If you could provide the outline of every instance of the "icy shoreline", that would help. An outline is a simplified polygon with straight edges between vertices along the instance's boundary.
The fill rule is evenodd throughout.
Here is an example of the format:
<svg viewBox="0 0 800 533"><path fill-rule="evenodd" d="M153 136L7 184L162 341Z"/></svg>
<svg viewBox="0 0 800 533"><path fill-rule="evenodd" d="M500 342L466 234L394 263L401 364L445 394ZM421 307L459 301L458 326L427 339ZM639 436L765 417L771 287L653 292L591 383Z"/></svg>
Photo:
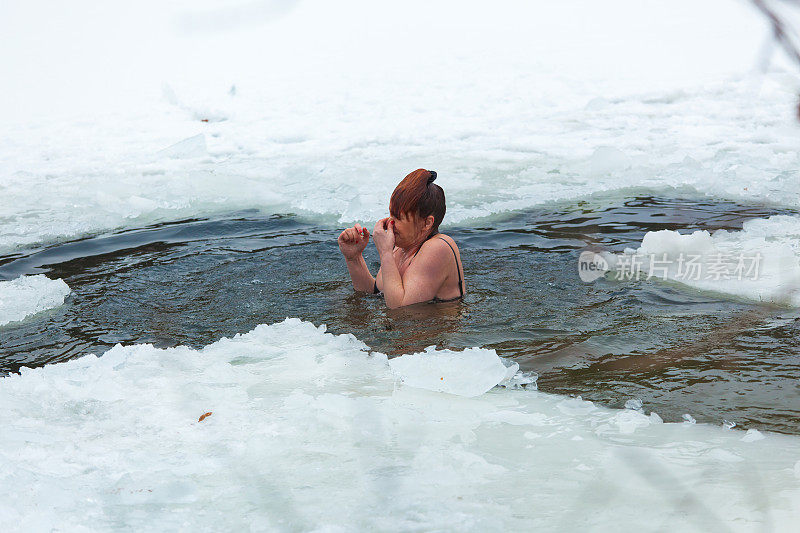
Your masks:
<svg viewBox="0 0 800 533"><path fill-rule="evenodd" d="M800 516L800 460L797 437L731 430L700 424L662 423L658 416L631 409L611 410L581 400L522 390L496 389L472 398L427 391L398 382L383 354L372 352L352 335L332 335L300 319L289 319L194 350L184 347L163 350L147 345L117 346L99 358L89 356L0 379L0 423L5 429L0 435L0 523L5 531L80 527L103 530L121 527L227 529L246 526L271 530L443 528L465 530L513 529L576 523L598 530L612 530L620 522L649 529L655 523L692 529L720 521L736 530L788 526ZM485 378L480 361L459 369L464 380ZM753 485L752 479L769 480L769 485Z"/></svg>

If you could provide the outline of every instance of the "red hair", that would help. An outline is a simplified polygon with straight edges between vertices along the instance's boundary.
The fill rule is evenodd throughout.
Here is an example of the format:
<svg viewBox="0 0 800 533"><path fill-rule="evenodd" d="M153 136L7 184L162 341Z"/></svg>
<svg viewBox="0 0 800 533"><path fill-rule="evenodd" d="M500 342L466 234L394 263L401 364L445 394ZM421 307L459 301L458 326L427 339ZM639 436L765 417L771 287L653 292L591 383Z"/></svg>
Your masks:
<svg viewBox="0 0 800 533"><path fill-rule="evenodd" d="M446 211L444 190L438 185L433 183L437 176L436 172L423 169L417 169L406 176L397 186L393 192L390 201L389 210L391 215L397 218L411 214L416 214L422 218L433 215L434 221L431 234L436 233Z"/></svg>

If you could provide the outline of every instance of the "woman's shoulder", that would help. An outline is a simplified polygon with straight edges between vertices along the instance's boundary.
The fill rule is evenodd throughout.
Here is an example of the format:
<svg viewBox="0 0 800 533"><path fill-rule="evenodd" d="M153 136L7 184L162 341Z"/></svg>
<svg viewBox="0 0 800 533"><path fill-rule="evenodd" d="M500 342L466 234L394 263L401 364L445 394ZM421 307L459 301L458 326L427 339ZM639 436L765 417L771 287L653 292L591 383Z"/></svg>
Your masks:
<svg viewBox="0 0 800 533"><path fill-rule="evenodd" d="M430 238L427 242L436 241L438 240L443 241L451 245L457 250L458 248L456 241L448 235L443 233L437 233L436 235Z"/></svg>
<svg viewBox="0 0 800 533"><path fill-rule="evenodd" d="M452 254L451 249L455 252L459 252L458 246L453 238L448 235L442 233L438 233L434 236L433 236L423 243L421 249L437 250L442 253L446 251L448 254Z"/></svg>

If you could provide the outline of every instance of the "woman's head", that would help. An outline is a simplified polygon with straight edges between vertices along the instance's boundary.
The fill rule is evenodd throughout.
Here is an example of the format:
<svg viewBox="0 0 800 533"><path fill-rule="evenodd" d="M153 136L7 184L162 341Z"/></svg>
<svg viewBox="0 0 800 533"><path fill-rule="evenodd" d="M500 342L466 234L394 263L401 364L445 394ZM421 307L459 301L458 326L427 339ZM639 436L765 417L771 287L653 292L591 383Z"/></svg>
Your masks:
<svg viewBox="0 0 800 533"><path fill-rule="evenodd" d="M444 190L433 182L437 176L436 172L423 169L417 169L406 176L398 185L392 194L389 207L390 214L395 221L395 241L397 246L404 248L422 241L429 235L437 232L438 228L444 217L446 209Z"/></svg>

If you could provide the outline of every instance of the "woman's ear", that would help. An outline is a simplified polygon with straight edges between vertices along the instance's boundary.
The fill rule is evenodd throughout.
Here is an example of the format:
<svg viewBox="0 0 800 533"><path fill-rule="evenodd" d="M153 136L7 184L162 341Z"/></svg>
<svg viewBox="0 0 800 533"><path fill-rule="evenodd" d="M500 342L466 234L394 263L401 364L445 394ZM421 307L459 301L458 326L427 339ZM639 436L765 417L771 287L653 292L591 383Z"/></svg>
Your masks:
<svg viewBox="0 0 800 533"><path fill-rule="evenodd" d="M426 231L432 228L435 220L433 215L428 215L425 220L425 224L424 228Z"/></svg>

